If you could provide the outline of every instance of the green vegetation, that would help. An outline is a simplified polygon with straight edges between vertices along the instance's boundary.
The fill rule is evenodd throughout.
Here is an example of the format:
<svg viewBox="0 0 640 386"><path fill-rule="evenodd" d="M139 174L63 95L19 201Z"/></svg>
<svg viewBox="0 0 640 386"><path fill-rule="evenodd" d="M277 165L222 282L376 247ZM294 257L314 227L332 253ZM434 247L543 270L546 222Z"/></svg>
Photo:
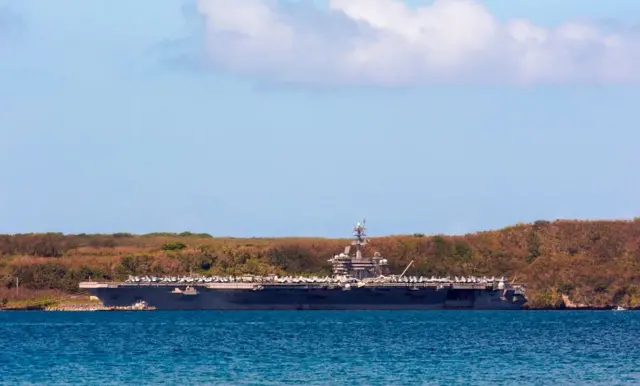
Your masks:
<svg viewBox="0 0 640 386"><path fill-rule="evenodd" d="M181 242L173 242L169 243L165 243L162 248L163 251L179 251L184 249L188 246L187 245Z"/></svg>
<svg viewBox="0 0 640 386"><path fill-rule="evenodd" d="M542 221L462 236L426 235L419 233L409 235L373 238L370 251L377 250L390 261L392 272L400 273L411 260L416 261L407 273L414 275L470 275L507 276L528 285L528 296L532 307L558 307L562 305L562 296L568 296L572 302L595 306L621 304L640 307L640 218L632 221ZM342 250L348 240L316 238L215 238L210 235L185 232L133 235L128 233L63 235L59 233L0 235L0 307L9 307L25 302L39 304L51 299L78 293L78 282L84 280L119 280L131 275L174 275L196 273L212 275L227 274L330 274L329 258ZM16 292L16 277L20 283L20 290Z"/></svg>

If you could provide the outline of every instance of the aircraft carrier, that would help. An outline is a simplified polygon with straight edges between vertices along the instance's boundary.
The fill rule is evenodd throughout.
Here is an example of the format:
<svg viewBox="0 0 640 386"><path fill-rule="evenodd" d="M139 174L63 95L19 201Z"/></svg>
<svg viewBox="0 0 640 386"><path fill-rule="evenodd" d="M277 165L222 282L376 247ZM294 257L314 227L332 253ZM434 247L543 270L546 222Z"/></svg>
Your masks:
<svg viewBox="0 0 640 386"><path fill-rule="evenodd" d="M329 277L265 276L246 275L237 277L168 277L130 276L126 282L80 282L79 287L100 299L104 306L113 309L200 310L429 310L452 309L519 310L527 302L524 285L511 283L504 277L418 277L405 275L413 261L405 269L400 275L390 275L388 271L388 261L377 252L368 258L363 256L363 249L368 243L364 221L353 228L354 240L344 251L329 260L333 268L333 275ZM353 246L356 253L350 253Z"/></svg>

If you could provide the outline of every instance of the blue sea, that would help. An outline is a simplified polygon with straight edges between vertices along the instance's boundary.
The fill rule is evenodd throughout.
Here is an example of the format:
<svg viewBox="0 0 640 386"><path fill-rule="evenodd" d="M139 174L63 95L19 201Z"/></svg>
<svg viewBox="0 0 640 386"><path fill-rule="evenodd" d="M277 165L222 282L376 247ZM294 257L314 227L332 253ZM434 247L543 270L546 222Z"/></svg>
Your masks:
<svg viewBox="0 0 640 386"><path fill-rule="evenodd" d="M467 384L479 385L518 384L580 385L591 384L640 384L640 312L584 311L571 312L533 311L517 312L463 311L322 312L318 311L232 312L0 312L0 384L172 384L269 385L292 384L319 385L434 385Z"/></svg>

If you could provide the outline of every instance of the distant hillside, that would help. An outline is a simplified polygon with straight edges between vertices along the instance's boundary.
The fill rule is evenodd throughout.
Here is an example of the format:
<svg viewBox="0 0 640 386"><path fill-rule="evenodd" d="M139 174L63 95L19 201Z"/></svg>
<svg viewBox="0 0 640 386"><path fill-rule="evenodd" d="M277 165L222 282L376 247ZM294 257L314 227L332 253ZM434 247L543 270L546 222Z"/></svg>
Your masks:
<svg viewBox="0 0 640 386"><path fill-rule="evenodd" d="M416 264L406 273L412 275L477 275L505 275L527 284L531 307L553 307L561 305L562 295L567 295L571 301L592 306L621 304L640 307L640 220L630 221L543 221L461 236L426 236L421 234L372 238L369 252L378 251L389 260L393 272L400 273L412 259ZM50 293L75 293L79 281L89 279L121 279L130 274L141 275L186 274L190 272L206 274L330 274L329 257L342 251L348 240L313 238L216 238L208 235L185 232L181 234L161 233L146 235L115 234L111 235L90 235L34 234L0 235L0 301L41 296ZM20 292L16 296L15 277L20 281Z"/></svg>

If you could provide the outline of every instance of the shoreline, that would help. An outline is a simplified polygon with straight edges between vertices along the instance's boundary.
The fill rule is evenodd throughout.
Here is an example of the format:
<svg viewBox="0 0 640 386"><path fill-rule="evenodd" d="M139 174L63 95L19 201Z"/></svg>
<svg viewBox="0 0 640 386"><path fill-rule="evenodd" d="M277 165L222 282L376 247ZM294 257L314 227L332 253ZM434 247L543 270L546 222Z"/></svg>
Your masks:
<svg viewBox="0 0 640 386"><path fill-rule="evenodd" d="M129 276L242 276L252 274L285 277L317 275L323 277L330 274L329 260L341 266L334 258L349 238L293 237L238 238L219 237L186 232L137 235L125 233L103 234L79 234L35 233L0 236L0 285L0 308L16 310L51 308L68 310L67 303L87 304L87 297L78 284L84 281L122 282ZM474 273L507 275L511 284L524 284L529 302L522 307L531 310L607 310L619 304L629 308L640 308L640 286L633 270L634 258L640 250L640 218L630 221L575 221L569 220L541 221L462 235L423 234L419 233L372 237L372 251L393 259L385 264L390 271L419 275L447 274L467 275Z"/></svg>
<svg viewBox="0 0 640 386"><path fill-rule="evenodd" d="M148 309L131 306L129 307L118 307L116 308L93 304L81 305L77 304L71 305L66 305L47 305L49 306L33 305L21 307L14 307L0 308L0 311L33 311L56 312L111 312L134 311L166 311L179 312L184 310L164 310ZM560 312L565 311L613 311L617 306L584 306L582 307L541 307L539 308L525 307L519 310L503 310L508 312L529 311L556 311ZM434 311L502 311L500 310L459 309L453 309L432 310L426 310L423 312ZM279 311L277 310L186 310L189 311L238 311L244 312L261 311ZM640 311L640 307L629 307L623 311ZM324 311L338 311L347 312L351 310L321 310ZM290 311L306 311L293 309ZM321 311L319 310L305 310L308 311ZM360 311L368 311L366 310L357 310ZM385 311L383 310L374 310L377 311Z"/></svg>

